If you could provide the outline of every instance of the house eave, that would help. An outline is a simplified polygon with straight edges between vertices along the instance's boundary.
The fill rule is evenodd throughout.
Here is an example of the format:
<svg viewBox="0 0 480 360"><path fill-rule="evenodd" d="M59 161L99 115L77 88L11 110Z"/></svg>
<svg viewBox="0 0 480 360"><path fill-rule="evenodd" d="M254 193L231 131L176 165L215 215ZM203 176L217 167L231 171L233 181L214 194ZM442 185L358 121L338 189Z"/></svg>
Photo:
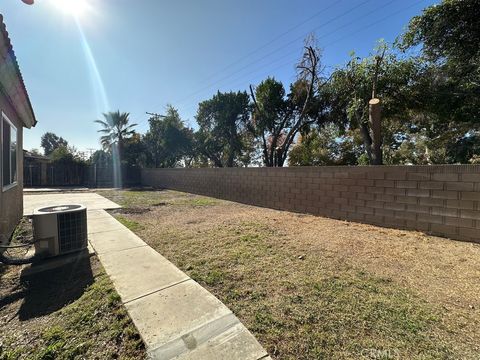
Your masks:
<svg viewBox="0 0 480 360"><path fill-rule="evenodd" d="M19 118L22 122L24 127L29 128L35 126L37 122L35 116L28 93L26 89L22 75L5 25L3 21L3 17L0 13L0 44L2 47L0 50L0 62L1 60L0 69L2 70L0 74L0 89L7 99Z"/></svg>

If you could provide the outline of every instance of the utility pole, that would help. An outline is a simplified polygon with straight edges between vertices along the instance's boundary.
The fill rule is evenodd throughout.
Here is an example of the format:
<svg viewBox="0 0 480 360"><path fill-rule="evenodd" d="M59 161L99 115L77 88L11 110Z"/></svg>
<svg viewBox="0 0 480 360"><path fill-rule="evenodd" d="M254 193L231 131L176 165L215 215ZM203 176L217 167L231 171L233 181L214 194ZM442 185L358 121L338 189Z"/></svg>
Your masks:
<svg viewBox="0 0 480 360"><path fill-rule="evenodd" d="M93 154L96 150L95 148L87 148L86 151L88 155L87 156L89 160L91 158Z"/></svg>
<svg viewBox="0 0 480 360"><path fill-rule="evenodd" d="M163 115L159 114L160 113L150 112L146 112L146 114L151 116L155 118L156 119L160 118L164 118L167 116Z"/></svg>

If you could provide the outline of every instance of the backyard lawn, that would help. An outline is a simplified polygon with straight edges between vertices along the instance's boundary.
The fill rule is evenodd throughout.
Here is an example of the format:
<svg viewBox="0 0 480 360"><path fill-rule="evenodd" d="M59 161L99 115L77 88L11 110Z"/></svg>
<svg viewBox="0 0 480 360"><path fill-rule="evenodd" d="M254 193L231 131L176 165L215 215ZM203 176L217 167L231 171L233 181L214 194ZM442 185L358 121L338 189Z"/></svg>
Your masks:
<svg viewBox="0 0 480 360"><path fill-rule="evenodd" d="M41 272L26 278L20 276L21 267L6 267L0 264L0 360L27 359L40 359L44 360L57 359L140 359L145 357L145 350L138 333L121 302L111 282L95 256L84 258L68 265L53 270Z"/></svg>
<svg viewBox="0 0 480 360"><path fill-rule="evenodd" d="M480 355L480 245L427 236L417 232L396 230L250 206L172 191L98 191L126 208L113 212L118 219L142 237L145 241L223 301L253 333L274 359L352 358L400 359L478 359Z"/></svg>

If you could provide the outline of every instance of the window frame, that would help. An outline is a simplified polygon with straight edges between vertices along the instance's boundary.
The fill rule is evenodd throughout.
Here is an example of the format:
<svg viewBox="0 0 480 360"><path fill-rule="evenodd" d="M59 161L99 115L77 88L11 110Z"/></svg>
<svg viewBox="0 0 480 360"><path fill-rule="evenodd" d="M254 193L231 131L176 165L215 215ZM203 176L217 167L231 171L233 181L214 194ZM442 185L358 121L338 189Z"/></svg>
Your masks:
<svg viewBox="0 0 480 360"><path fill-rule="evenodd" d="M2 192L5 192L17 186L18 184L18 152L18 129L3 111L1 111L0 137L1 141L0 152L0 162L1 160L0 172L2 188ZM15 130L16 142L16 154L15 158L17 170L17 175L15 181L7 185L4 184L3 163L4 154L3 153L4 146L3 142L4 124L6 123ZM12 168L11 157L10 156L9 171L11 175Z"/></svg>

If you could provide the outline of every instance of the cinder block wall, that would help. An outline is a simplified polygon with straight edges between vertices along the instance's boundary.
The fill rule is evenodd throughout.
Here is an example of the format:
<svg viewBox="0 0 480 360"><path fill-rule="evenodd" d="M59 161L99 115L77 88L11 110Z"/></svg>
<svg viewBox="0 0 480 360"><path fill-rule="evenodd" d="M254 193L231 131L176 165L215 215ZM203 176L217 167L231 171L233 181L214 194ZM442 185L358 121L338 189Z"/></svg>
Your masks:
<svg viewBox="0 0 480 360"><path fill-rule="evenodd" d="M331 167L249 168L154 169L142 169L142 185L160 187L209 196L269 208L314 214L339 219L372 224L388 227L417 230L437 235L460 240L480 242L480 165L438 165L433 166L383 166Z"/></svg>

